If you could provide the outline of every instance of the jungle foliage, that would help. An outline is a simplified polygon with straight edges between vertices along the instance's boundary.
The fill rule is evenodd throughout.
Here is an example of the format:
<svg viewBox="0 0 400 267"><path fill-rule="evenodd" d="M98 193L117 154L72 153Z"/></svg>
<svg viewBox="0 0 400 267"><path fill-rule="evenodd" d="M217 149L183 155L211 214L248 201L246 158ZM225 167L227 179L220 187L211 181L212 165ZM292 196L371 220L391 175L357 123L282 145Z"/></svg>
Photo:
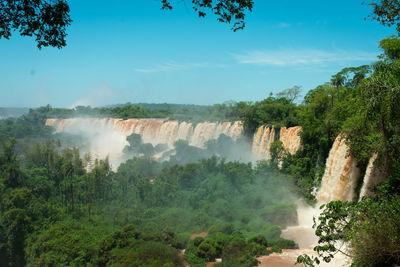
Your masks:
<svg viewBox="0 0 400 267"><path fill-rule="evenodd" d="M254 166L236 161L228 162L215 157L178 165L174 160L161 163L144 156L135 157L120 165L116 172L111 169L107 159L94 161L89 171L77 148L62 149L56 141L50 140L25 146L16 151L17 139L4 140L0 161L0 263L5 266L52 266L56 265L91 266L183 266L185 260L193 263L209 261L221 256L231 266L238 266L243 263L250 267L257 263L254 257L268 253L266 242L277 242L277 249L295 245L289 241L279 242L280 229L297 222L293 193L295 189L290 180L265 163ZM191 246L189 235L209 231L208 241L190 250L182 257L180 250ZM224 243L214 240L212 236L223 236ZM251 240L259 235L260 244ZM30 137L25 135L20 141ZM37 132L28 132L34 136Z"/></svg>
<svg viewBox="0 0 400 267"><path fill-rule="evenodd" d="M374 188L375 195L369 198L365 197L358 202L348 202L334 201L322 206L322 212L315 222L316 234L319 238L319 245L313 249L319 254L316 258L305 255L298 258L298 262L310 266L314 266L322 261L329 262L339 251L347 254L353 262L351 266L396 266L400 264L400 232L399 221L400 211L399 207L400 179L399 175L400 171L399 165L400 152L399 148L400 132L399 124L400 120L400 82L399 75L400 41L395 37L390 37L380 41L380 46L384 52L379 61L372 64L371 74L360 81L351 91L339 98L337 102L344 116L341 123L334 127L346 133L347 142L360 167L365 167L373 152L378 154L377 166L388 177L382 184ZM334 114L340 118L340 114L333 109ZM335 120L331 119L331 125L335 125ZM347 246L347 250L343 250L343 244Z"/></svg>

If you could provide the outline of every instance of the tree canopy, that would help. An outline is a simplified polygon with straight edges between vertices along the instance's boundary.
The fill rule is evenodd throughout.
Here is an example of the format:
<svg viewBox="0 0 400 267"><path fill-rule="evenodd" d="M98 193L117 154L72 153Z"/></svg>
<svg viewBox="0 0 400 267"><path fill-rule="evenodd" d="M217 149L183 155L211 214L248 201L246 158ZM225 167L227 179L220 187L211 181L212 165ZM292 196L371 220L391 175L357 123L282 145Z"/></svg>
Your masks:
<svg viewBox="0 0 400 267"><path fill-rule="evenodd" d="M19 32L21 36L34 36L37 43L38 48L50 46L60 48L66 46L67 27L71 24L70 12L70 8L66 0L37 0L33 1L17 0L2 0L0 3L0 39L3 38L9 39L12 35L13 31ZM242 30L245 26L246 12L252 11L254 4L254 0L191 0L192 7L199 17L205 17L209 11L214 14L219 22L232 24L232 31ZM397 25L397 31L400 32L400 2L391 0L379 0L368 3L373 8L372 13L369 17L386 26ZM183 1L171 0L160 0L162 10L171 10L176 3Z"/></svg>
<svg viewBox="0 0 400 267"><path fill-rule="evenodd" d="M251 0L192 0L192 5L194 10L198 13L199 17L205 17L207 10L211 11L213 13L217 16L218 21L225 23L233 23L232 30L235 31L245 28L245 11L252 11L253 6L255 1ZM171 0L162 0L162 9L172 9Z"/></svg>
<svg viewBox="0 0 400 267"><path fill-rule="evenodd" d="M34 1L16 0L6 0L4 1L0 1L0 38L10 39L13 31L18 31L23 36L34 36L37 43L38 48L49 46L60 48L66 45L66 29L71 23L69 6L65 0L38 0Z"/></svg>
<svg viewBox="0 0 400 267"><path fill-rule="evenodd" d="M377 1L373 1L368 4L373 7L373 14L370 15L370 17L385 26L391 26L395 25L397 26L397 30L400 34L400 2L395 0L381 0Z"/></svg>
<svg viewBox="0 0 400 267"><path fill-rule="evenodd" d="M71 24L70 12L70 8L66 0L37 0L33 1L19 0L2 0L0 3L0 38L10 39L14 31L19 32L21 36L34 36L37 43L38 48L50 46L60 48L66 46L67 27ZM236 31L245 27L245 11L252 11L254 0L192 0L193 9L198 13L199 17L205 17L208 11L214 13L219 21L224 23L233 24L232 30ZM174 7L169 0L160 0L164 10L170 10Z"/></svg>

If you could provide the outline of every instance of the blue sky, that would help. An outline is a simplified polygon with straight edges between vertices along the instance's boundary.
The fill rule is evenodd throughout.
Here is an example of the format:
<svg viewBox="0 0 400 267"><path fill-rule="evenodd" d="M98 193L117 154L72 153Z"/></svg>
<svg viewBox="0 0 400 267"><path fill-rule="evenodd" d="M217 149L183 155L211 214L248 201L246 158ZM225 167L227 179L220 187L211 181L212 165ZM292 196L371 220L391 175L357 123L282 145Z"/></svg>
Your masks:
<svg viewBox="0 0 400 267"><path fill-rule="evenodd" d="M0 106L13 107L34 107L49 104L55 107L72 107L78 105L97 106L127 102L213 104L232 100L257 101L264 99L271 92L275 93L295 85L301 85L304 93L329 80L331 76L345 67L367 64L373 61L380 52L378 45L380 39L395 34L394 29L384 27L373 21L363 20L371 11L358 0L317 1L271 0L256 0L253 12L248 14L244 31L233 32L227 24L218 23L211 13L204 19L198 18L190 6L190 0L182 1L171 11L161 11L160 0L117 0L113 1L87 0L69 0L73 24L68 28L67 47L62 49L48 48L38 50L32 38L20 37L16 34L9 40L0 39Z"/></svg>

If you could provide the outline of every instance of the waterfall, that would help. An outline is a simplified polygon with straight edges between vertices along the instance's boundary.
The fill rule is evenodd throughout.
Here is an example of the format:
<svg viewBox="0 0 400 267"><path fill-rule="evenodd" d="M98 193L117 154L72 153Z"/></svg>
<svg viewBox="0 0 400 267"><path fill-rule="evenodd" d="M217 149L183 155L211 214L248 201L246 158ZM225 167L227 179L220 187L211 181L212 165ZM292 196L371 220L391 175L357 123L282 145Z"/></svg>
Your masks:
<svg viewBox="0 0 400 267"><path fill-rule="evenodd" d="M121 158L123 155L122 150L128 143L126 137L123 133L123 127L116 124L117 120L111 119L103 119L83 118L81 119L74 118L70 119L46 119L46 125L54 127L56 133L65 132L82 135L89 138L90 142L86 143L80 148L82 155L86 152L90 152L92 160L96 159L103 159L108 157L111 165L116 167L122 162Z"/></svg>
<svg viewBox="0 0 400 267"><path fill-rule="evenodd" d="M190 123L164 119L138 119L134 118L125 120L114 118L87 118L53 119L46 119L46 125L54 127L57 133L62 132L81 133L86 129L97 132L91 146L92 153L101 156L109 155L110 159L117 155L121 155L123 147L127 144L125 137L133 133L140 135L144 143L151 143L152 145L165 144L172 148L174 143L179 140L184 140L193 146L203 148L207 141L218 138L222 133L235 140L243 134L243 123L239 121L231 122L202 122L194 126ZM316 197L319 203L324 203L334 200L353 200L355 196L355 189L359 175L359 171L356 160L349 153L349 149L345 142L345 135L341 134L336 139L330 151L320 189ZM274 142L276 134L274 127L260 126L256 131L253 138L252 151L257 158L270 159L270 146ZM300 126L286 128L282 127L279 133L279 139L282 143L284 148L291 154L295 154L301 147ZM377 156L375 154L370 160L366 172L360 196L370 195L368 187L373 186L382 181L385 176L374 165ZM106 137L102 136L106 133Z"/></svg>
<svg viewBox="0 0 400 267"><path fill-rule="evenodd" d="M203 147L205 142L213 138L217 128L217 123L204 122L202 123L198 123L195 128L192 136L190 140L189 144L196 147Z"/></svg>
<svg viewBox="0 0 400 267"><path fill-rule="evenodd" d="M269 256L264 256L257 259L261 261L260 266L292 266L296 260L297 256L304 254L315 255L312 247L318 244L317 239L314 233L312 218L313 216L317 218L320 212L319 206L328 202L338 200L347 201L351 201L355 199L355 191L360 174L355 158L350 153L349 147L345 143L345 134L341 134L335 139L326 162L326 166L321 185L316 197L318 202L315 208L309 207L299 202L297 210L299 225L289 227L282 231L281 237L295 240L299 245L299 249L289 250L283 250L283 254L274 253ZM376 163L377 158L377 154L374 154L369 161L363 181L363 185L360 194L360 198L365 195L369 196L372 193L367 189L383 181L385 177L385 166L379 168ZM285 147L291 153L300 148L295 142L291 143L295 130L288 134L288 129L284 129L281 133L280 141L286 142ZM351 263L351 259L342 254L336 254L334 259L329 263L323 263L319 266L349 266ZM268 131L260 127L256 132L253 144L253 152L259 152L263 139L262 135ZM342 250L347 250L343 246Z"/></svg>
<svg viewBox="0 0 400 267"><path fill-rule="evenodd" d="M243 122L241 121L235 121L228 129L227 127L227 132L226 132L228 136L232 138L234 140L236 140L242 135L243 131Z"/></svg>
<svg viewBox="0 0 400 267"><path fill-rule="evenodd" d="M191 123L183 122L179 124L177 135L175 141L182 140L188 140L192 134L193 132L193 127Z"/></svg>
<svg viewBox="0 0 400 267"><path fill-rule="evenodd" d="M351 201L356 198L355 191L360 174L355 158L349 153L349 148L345 143L345 134L340 134L336 139L330 151L326 164L325 170L320 189L317 194L317 200L321 204L336 200ZM369 160L363 179L363 183L360 192L360 199L364 196L372 196L372 192L368 189L380 183L386 178L385 165L378 167L376 163L378 155L374 153Z"/></svg>
<svg viewBox="0 0 400 267"><path fill-rule="evenodd" d="M284 250L282 254L273 253L272 255L259 258L261 262L260 266L293 266L298 256L304 254L313 255L317 254L311 248L318 244L318 239L315 235L312 227L313 223L313 216L317 218L320 212L318 207L322 204L335 200L353 200L354 196L354 190L356 186L359 175L359 171L356 165L356 161L353 156L349 154L349 149L345 142L345 135L341 134L336 139L331 149L326 163L326 167L321 186L317 196L318 202L315 209L302 203L298 203L297 213L298 217L299 225L289 227L283 230L281 237L294 240L299 244L299 249L289 250ZM321 266L348 266L352 260L341 254L337 254L333 260L329 263L322 262ZM291 154L298 144L292 143L288 140L286 145L288 152L292 148ZM295 130L289 133L287 128L283 130L284 137L281 136L281 141L292 135Z"/></svg>
<svg viewBox="0 0 400 267"><path fill-rule="evenodd" d="M345 134L340 134L336 139L329 153L320 189L316 196L319 203L326 203L335 200L350 201L354 199L355 195L355 190L359 176L359 170L357 167L357 163L353 156L349 152L349 148L345 142Z"/></svg>
<svg viewBox="0 0 400 267"><path fill-rule="evenodd" d="M360 191L360 199L364 196L371 196L374 194L368 189L380 183L386 178L384 168L385 170L385 166L382 166L378 167L376 162L378 155L377 153L374 153L370 159L368 164L367 167L363 181L363 183L362 187Z"/></svg>
<svg viewBox="0 0 400 267"><path fill-rule="evenodd" d="M51 118L46 120L46 125L55 127L55 133L64 132L70 132L74 133L88 129L100 132L106 129L111 129L123 136L128 136L134 133L140 135L144 143L150 143L154 145L161 144L166 144L171 148L176 141L180 140L184 140L188 141L190 145L202 148L206 142L212 139L217 139L221 134L225 134L235 140L241 136L243 131L243 123L239 121L232 122L206 122L198 123L193 130L192 123L184 122L179 122L175 120L159 119L130 119L124 120L116 118L101 119L97 118L85 118L53 119Z"/></svg>
<svg viewBox="0 0 400 267"><path fill-rule="evenodd" d="M301 147L301 138L299 134L301 130L301 126L296 126L294 127L288 127L290 128L282 127L280 130L280 141L282 142L283 146L290 154L294 155Z"/></svg>
<svg viewBox="0 0 400 267"><path fill-rule="evenodd" d="M270 151L270 147L273 142L274 142L275 134L275 130L272 126L272 128L261 126L257 129L257 130L254 136L253 141L252 151L255 156L269 160L270 158L271 160Z"/></svg>
<svg viewBox="0 0 400 267"><path fill-rule="evenodd" d="M212 139L217 139L222 133L236 140L243 135L243 124L241 121L229 122L201 122L194 126L190 123L186 122L179 122L175 120L159 119L137 119L135 118L124 120L116 118L85 118L53 119L51 118L46 120L46 125L54 127L57 133L62 132L69 132L85 128L97 128L100 132L102 128L110 128L123 135L127 136L133 133L140 135L144 143L151 143L152 145L165 144L172 148L174 143L179 140L186 140L190 145L201 148L204 148L206 142ZM270 159L270 147L275 139L275 128L271 128L264 126L260 126L257 130L254 136L252 148L253 153L257 158ZM299 134L301 127L297 126L287 128L283 126L280 130L280 139L284 147L289 153L294 154L301 148L301 142Z"/></svg>
<svg viewBox="0 0 400 267"><path fill-rule="evenodd" d="M355 190L359 176L359 170L356 165L357 163L353 156L349 152L349 148L345 142L345 134L340 134L336 139L330 151L326 164L326 168L322 180L321 186L316 198L318 202L316 208L308 207L302 203L298 204L297 214L298 214L299 225L291 227L289 227L282 232L282 237L296 240L300 247L300 249L309 249L318 243L312 227L313 223L312 220L313 216L318 217L319 211L318 207L321 205L334 200L350 201L354 199L355 195ZM282 139L283 140L298 130L297 129L290 132L286 128L283 132L287 136ZM288 145L287 147L295 148L297 146L296 142Z"/></svg>
<svg viewBox="0 0 400 267"><path fill-rule="evenodd" d="M48 118L45 125L54 127L56 133L64 132L82 135L87 137L90 141L86 146L81 148L81 153L90 152L93 159L109 157L111 165L115 168L124 160L123 148L128 144L126 137L134 133L141 136L143 143L150 143L154 146L160 144L166 144L171 150L176 141L183 140L187 141L190 145L203 148L206 142L212 139L217 139L221 134L225 134L235 140L241 136L243 131L243 124L241 121L229 122L208 122L198 123L194 129L192 123L184 122L178 122L177 120L157 119L159 118L139 119L133 118L125 120L114 118L81 118L59 119ZM162 155L162 151L154 156L159 159Z"/></svg>
<svg viewBox="0 0 400 267"><path fill-rule="evenodd" d="M267 160L271 159L270 150L270 146L275 140L275 127L260 126L256 131L254 135L253 142L252 151L255 156L259 158L267 159ZM288 127L290 128L282 127L280 130L279 135L279 139L282 143L283 147L292 155L296 153L301 147L301 138L299 135L301 128L299 125L294 127Z"/></svg>

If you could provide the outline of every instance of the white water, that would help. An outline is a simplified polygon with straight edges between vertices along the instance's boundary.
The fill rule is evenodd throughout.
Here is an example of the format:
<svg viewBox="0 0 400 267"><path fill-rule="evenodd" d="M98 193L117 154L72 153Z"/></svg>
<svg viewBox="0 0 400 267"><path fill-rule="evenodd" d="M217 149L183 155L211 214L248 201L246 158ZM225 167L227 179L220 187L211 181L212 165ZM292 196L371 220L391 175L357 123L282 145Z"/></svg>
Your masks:
<svg viewBox="0 0 400 267"><path fill-rule="evenodd" d="M113 118L106 119L90 118L73 118L69 119L46 119L46 125L55 127L56 132L71 132L93 130L100 132L105 128L109 129L113 129L118 133L125 136L135 133L141 135L142 139L144 143L150 143L154 145L161 144L167 144L171 147L177 140L187 140L192 146L203 147L205 142L212 139L217 139L221 134L225 134L235 140L240 137L243 131L243 125L239 120L233 123L229 122L205 122L197 124L194 130L191 123L183 122L180 123L174 120L158 119L129 119L125 120Z"/></svg>
<svg viewBox="0 0 400 267"><path fill-rule="evenodd" d="M264 126L260 126L256 131L253 138L253 142L252 151L254 155L260 159L271 159L270 150L270 145L274 142L275 138L275 128L271 127ZM301 128L299 125L294 127L288 127L290 128L282 127L280 130L279 139L282 143L283 147L291 154L295 154L301 147L301 139L299 135Z"/></svg>
<svg viewBox="0 0 400 267"><path fill-rule="evenodd" d="M275 137L275 130L276 129L267 127L261 126L257 129L257 130L254 136L252 150L253 154L261 158L267 159L267 160L271 159L270 151L270 147Z"/></svg>
<svg viewBox="0 0 400 267"><path fill-rule="evenodd" d="M370 187L375 187L373 186L377 185L382 182L386 178L385 173L385 166L378 166L377 161L378 156L375 152L370 159L368 164L364 178L362 187L360 191L360 199L364 196L371 196L374 194L370 191Z"/></svg>
<svg viewBox="0 0 400 267"><path fill-rule="evenodd" d="M356 161L353 156L349 153L349 149L345 142L345 137L342 133L336 139L330 151L326 164L325 172L322 180L320 189L317 194L317 201L320 203L326 203L334 200L351 201L355 199L355 190L360 173Z"/></svg>
<svg viewBox="0 0 400 267"><path fill-rule="evenodd" d="M293 155L300 149L301 149L301 138L299 134L301 130L301 126L297 126L293 127L288 127L290 128L282 127L280 130L280 141L282 142L283 146L289 153Z"/></svg>
<svg viewBox="0 0 400 267"><path fill-rule="evenodd" d="M143 143L150 143L154 146L158 144L167 144L170 150L176 141L180 140L184 140L188 141L190 145L203 148L205 143L212 139L217 139L221 134L225 134L235 140L241 136L243 131L243 124L239 120L233 123L229 122L205 122L197 124L195 127L190 123L173 120L159 119L129 119L125 120L113 118L73 118L69 119L46 119L46 126L54 126L56 133L63 132L83 135L87 137L90 141L88 151L80 151L83 153L90 152L93 159L103 159L108 156L111 164L114 169L124 160L122 151L127 144L126 137L134 133L141 135ZM160 154L155 157L161 158Z"/></svg>
<svg viewBox="0 0 400 267"><path fill-rule="evenodd" d="M282 231L281 237L293 240L299 245L299 249L291 250L284 250L282 254L273 254L270 256L258 258L261 262L260 266L293 266L298 256L304 254L311 256L317 256L312 248L318 244L318 240L313 228L313 217L318 218L320 211L318 207L325 203L335 200L353 200L355 195L355 189L359 175L359 171L356 165L357 164L353 156L349 154L349 149L345 142L345 135L339 135L336 139L330 151L326 164L325 172L321 183L321 187L317 194L317 202L316 209L301 203L298 203L297 215L299 224L288 228ZM320 264L319 266L348 266L350 260L342 254L338 252L332 262Z"/></svg>

